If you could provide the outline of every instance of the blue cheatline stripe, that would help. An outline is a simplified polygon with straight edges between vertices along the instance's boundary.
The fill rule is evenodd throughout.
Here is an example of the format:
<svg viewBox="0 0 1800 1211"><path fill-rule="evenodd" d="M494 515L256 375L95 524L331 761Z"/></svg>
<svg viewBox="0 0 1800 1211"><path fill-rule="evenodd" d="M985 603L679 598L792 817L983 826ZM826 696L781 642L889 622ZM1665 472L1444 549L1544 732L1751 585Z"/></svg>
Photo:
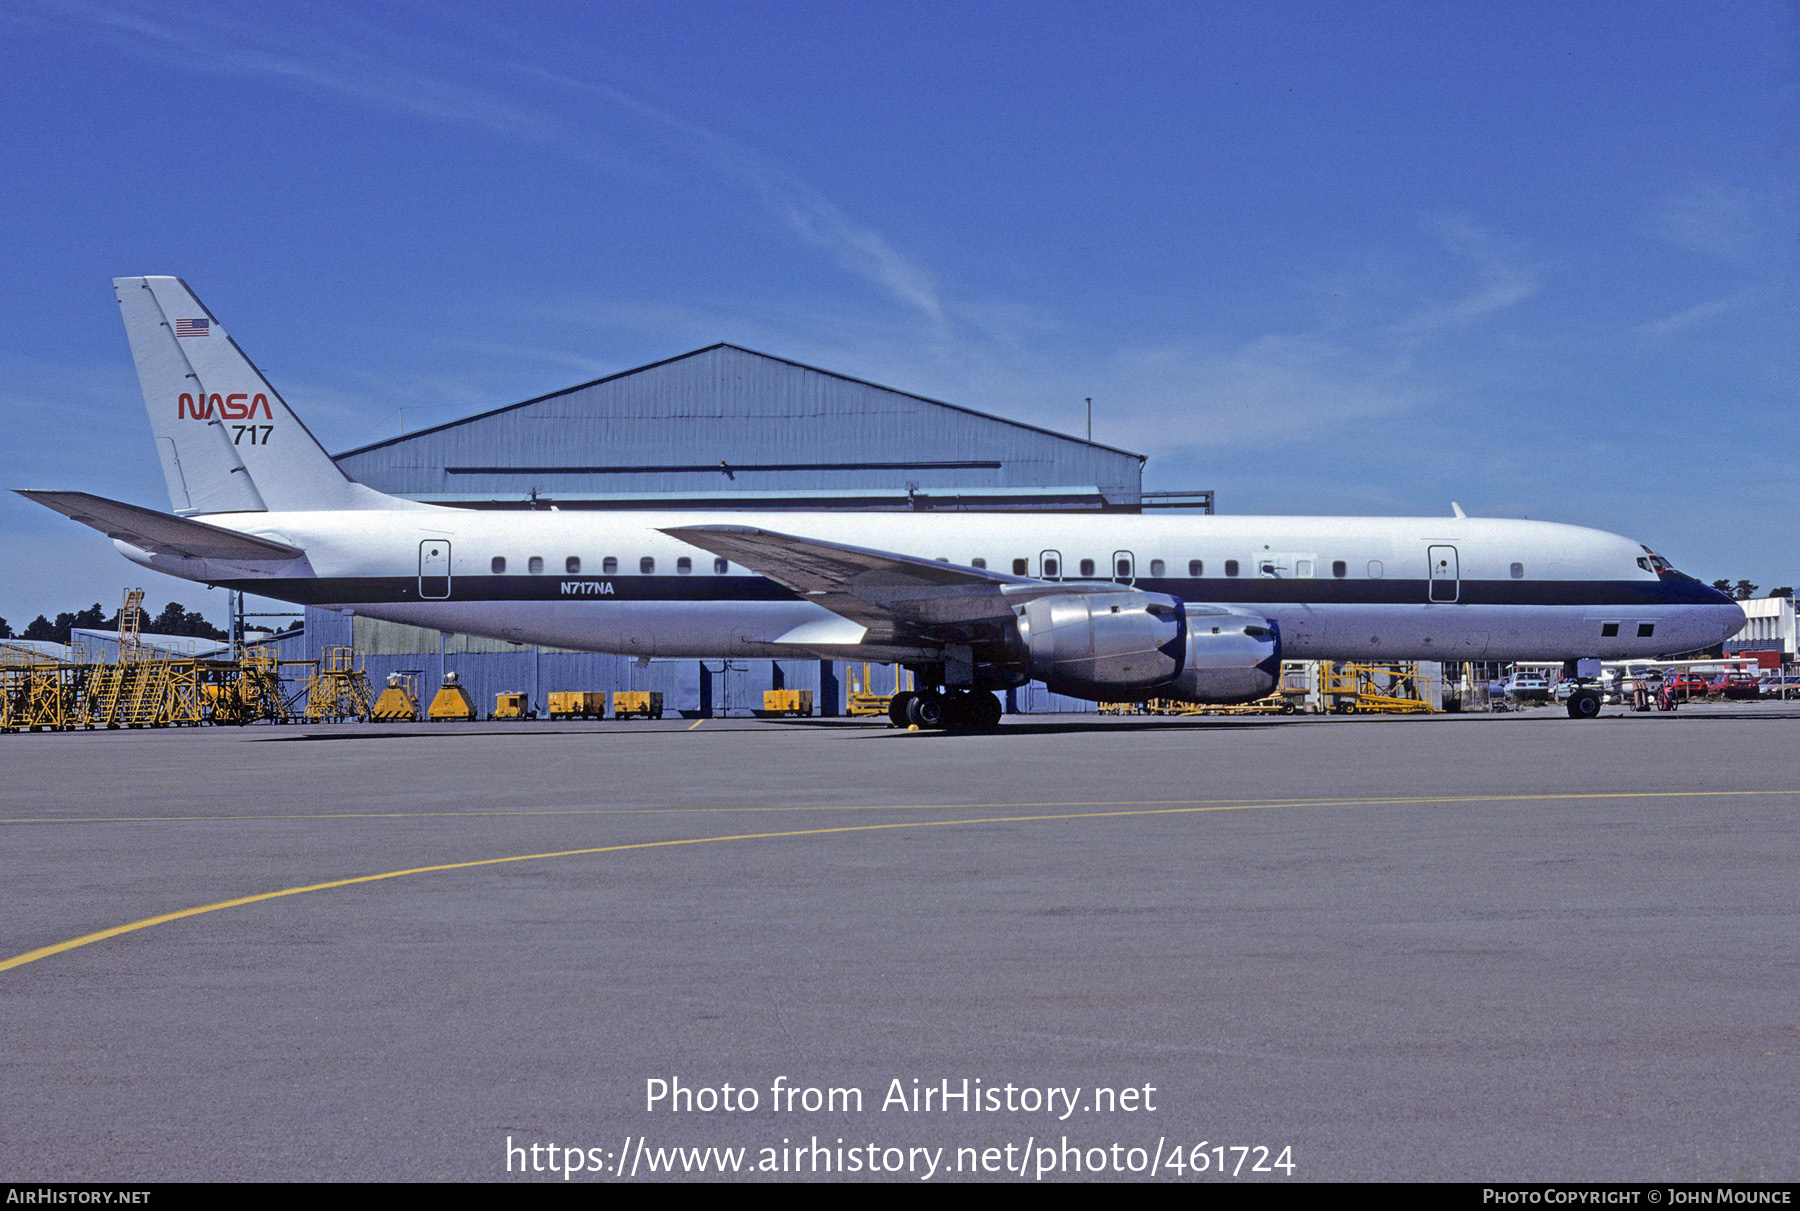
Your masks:
<svg viewBox="0 0 1800 1211"><path fill-rule="evenodd" d="M584 576L459 574L452 579L448 596L421 597L418 577L344 577L249 579L216 582L223 587L303 604L399 603L421 601L481 602L586 600L600 602L736 602L797 600L797 594L763 577L697 574L681 576L649 575ZM1447 604L1429 602L1429 582L1422 580L1213 578L1209 579L1139 578L1135 587L1193 602L1213 604L1400 605ZM1456 605L1634 607L1725 604L1731 600L1698 581L1463 581Z"/></svg>

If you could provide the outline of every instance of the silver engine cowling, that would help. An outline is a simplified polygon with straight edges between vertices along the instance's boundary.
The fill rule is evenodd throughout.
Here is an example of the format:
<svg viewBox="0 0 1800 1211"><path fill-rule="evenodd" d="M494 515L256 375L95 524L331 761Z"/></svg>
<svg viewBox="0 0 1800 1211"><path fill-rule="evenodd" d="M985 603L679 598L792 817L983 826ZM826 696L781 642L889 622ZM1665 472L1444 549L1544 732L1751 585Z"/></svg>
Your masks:
<svg viewBox="0 0 1800 1211"><path fill-rule="evenodd" d="M1202 703L1226 704L1252 701L1274 692L1280 682L1280 638L1277 624L1256 613L1217 606L1185 606L1186 637L1183 667L1159 693L1167 697Z"/></svg>
<svg viewBox="0 0 1800 1211"><path fill-rule="evenodd" d="M1061 594L1030 601L1019 612L1017 626L1027 656L1029 676L1045 683L1052 691L1078 697L1101 700L1146 696L1175 677L1184 666L1183 642L1186 626L1181 601L1163 594L1133 591L1089 594Z"/></svg>

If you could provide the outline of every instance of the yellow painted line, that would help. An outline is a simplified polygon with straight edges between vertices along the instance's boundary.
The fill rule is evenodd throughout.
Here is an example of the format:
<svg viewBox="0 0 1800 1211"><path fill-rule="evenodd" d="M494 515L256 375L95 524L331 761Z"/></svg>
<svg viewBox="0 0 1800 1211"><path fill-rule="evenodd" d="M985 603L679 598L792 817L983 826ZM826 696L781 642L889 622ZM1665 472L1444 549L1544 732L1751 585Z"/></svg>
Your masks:
<svg viewBox="0 0 1800 1211"><path fill-rule="evenodd" d="M695 721L687 730L691 731L697 729L706 720L702 718Z"/></svg>
<svg viewBox="0 0 1800 1211"><path fill-rule="evenodd" d="M298 820L392 820L503 817L551 817L712 814L755 814L840 811L847 812L948 810L1018 810L1034 808L1203 807L1244 805L1242 797L1212 800L1177 799L1019 802L1013 803L840 804L764 806L619 808L593 809L502 809L427 812L291 813L144 816L78 816L0 818L0 825L87 823L164 823ZM1363 806L1456 803L1494 803L1576 799L1639 799L1785 795L1800 795L1800 788L1750 791L1578 792L1507 795L1376 796L1266 800L1257 806Z"/></svg>
<svg viewBox="0 0 1800 1211"><path fill-rule="evenodd" d="M650 841L439 864L359 876L251 895L176 911L90 933L0 961L2 972L68 951L155 926L216 911L318 891L416 875L566 857L716 843L905 829L991 824L1174 815L1314 806L1402 805L1447 803L1585 799L1746 796L1800 794L1800 790L1746 791L1615 793L1574 793L1466 798L1453 797L1295 802L1291 801L1142 808L1120 811L1098 811L926 821L904 821L773 832Z"/></svg>

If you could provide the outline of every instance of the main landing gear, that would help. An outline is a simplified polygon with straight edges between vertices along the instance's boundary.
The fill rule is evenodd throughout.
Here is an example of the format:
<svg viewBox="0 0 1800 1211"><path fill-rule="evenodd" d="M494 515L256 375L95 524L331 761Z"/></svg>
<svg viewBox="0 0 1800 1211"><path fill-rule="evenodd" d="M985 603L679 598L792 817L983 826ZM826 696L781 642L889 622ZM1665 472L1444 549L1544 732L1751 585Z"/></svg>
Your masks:
<svg viewBox="0 0 1800 1211"><path fill-rule="evenodd" d="M1004 710L997 696L989 692L957 689L941 692L934 688L917 691L901 691L892 697L888 714L893 727L915 726L927 730L990 730L998 727Z"/></svg>

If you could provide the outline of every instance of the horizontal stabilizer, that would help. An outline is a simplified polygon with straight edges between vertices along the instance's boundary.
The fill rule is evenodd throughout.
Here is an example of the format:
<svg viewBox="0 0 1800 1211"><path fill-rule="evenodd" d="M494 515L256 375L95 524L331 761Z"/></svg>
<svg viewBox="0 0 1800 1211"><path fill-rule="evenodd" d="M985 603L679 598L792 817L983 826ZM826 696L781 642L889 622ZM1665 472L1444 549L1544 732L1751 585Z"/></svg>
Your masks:
<svg viewBox="0 0 1800 1211"><path fill-rule="evenodd" d="M19 494L123 542L152 553L199 559L282 562L304 557L305 551L287 544L243 534L216 526L80 492L67 491L17 490Z"/></svg>

